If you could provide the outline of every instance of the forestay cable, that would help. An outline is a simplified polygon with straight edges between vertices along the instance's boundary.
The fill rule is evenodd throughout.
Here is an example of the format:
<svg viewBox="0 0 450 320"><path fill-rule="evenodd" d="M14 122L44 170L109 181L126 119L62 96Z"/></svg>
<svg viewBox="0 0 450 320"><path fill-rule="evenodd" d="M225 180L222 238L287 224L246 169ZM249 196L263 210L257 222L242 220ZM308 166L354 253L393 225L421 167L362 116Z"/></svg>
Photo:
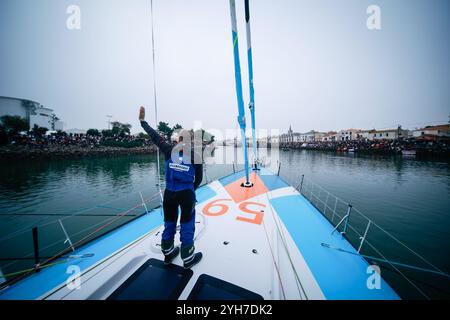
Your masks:
<svg viewBox="0 0 450 320"><path fill-rule="evenodd" d="M252 135L253 157L253 161L254 169L257 169L258 160L257 155L256 129L255 108L254 94L253 73L253 62L252 53L251 36L250 17L249 0L245 0L245 16L246 24L247 46L248 65L249 87L249 92L250 98L249 107L251 115Z"/></svg>
<svg viewBox="0 0 450 320"><path fill-rule="evenodd" d="M155 52L154 29L154 25L153 4L153 0L150 0L151 10L151 20L152 42L152 52L153 74L153 81L154 101L155 123L155 129L157 129L158 125L158 119L157 96L156 73ZM161 182L160 161L160 157L159 148L157 148L157 183L156 185L160 193L161 202L162 204L163 199L161 187Z"/></svg>

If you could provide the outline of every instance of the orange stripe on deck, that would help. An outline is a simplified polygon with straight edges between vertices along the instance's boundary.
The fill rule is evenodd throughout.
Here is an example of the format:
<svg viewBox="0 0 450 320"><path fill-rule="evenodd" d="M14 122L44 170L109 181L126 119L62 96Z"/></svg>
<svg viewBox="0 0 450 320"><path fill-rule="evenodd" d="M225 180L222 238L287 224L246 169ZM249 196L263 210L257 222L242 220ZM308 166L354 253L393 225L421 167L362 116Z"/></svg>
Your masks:
<svg viewBox="0 0 450 320"><path fill-rule="evenodd" d="M236 204L254 197L268 192L269 191L266 187L263 182L258 176L254 171L250 176L250 180L253 184L253 187L247 188L241 186L245 181L245 176L242 178L226 186L225 185L225 189L234 201Z"/></svg>

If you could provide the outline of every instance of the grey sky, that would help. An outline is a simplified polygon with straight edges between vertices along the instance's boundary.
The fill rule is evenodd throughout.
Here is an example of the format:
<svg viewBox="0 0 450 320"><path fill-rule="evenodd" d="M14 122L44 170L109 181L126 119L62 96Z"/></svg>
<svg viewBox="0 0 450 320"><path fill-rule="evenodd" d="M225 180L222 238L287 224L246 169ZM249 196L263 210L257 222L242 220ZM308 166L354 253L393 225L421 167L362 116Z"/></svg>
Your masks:
<svg viewBox="0 0 450 320"><path fill-rule="evenodd" d="M450 2L446 0L307 0L252 0L251 5L257 123L260 128L278 128L283 131L291 124L295 131L343 129L351 127L362 128L385 128L403 124L408 127L420 126L429 122L447 122L450 111L450 43ZM28 98L53 108L66 124L65 128L106 128L107 114L113 115L113 120L132 123L134 132L141 131L137 119L138 107L144 104L153 123L153 82L151 57L150 0L0 0L0 95ZM234 77L229 6L228 0L154 0L159 118L172 124L178 123L191 128L195 120L201 120L205 128L235 128L237 112ZM238 22L245 103L249 102L243 1L237 0ZM71 3L81 6L82 30L70 32L66 27L66 9ZM380 5L382 15L382 31L371 31L366 28L366 9L371 4Z"/></svg>

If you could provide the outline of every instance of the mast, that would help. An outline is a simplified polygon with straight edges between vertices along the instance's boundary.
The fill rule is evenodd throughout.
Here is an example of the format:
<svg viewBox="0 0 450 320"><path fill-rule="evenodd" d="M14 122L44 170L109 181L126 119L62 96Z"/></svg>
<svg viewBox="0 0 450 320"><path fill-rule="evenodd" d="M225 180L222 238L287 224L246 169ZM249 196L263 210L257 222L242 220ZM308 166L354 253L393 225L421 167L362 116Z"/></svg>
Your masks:
<svg viewBox="0 0 450 320"><path fill-rule="evenodd" d="M240 128L242 140L244 151L244 156L245 174L246 180L243 186L246 187L250 187L253 185L249 180L249 174L248 151L246 137L245 133L246 125L244 104L243 97L242 86L241 71L239 53L238 38L236 17L236 13L235 0L230 0L231 23L232 27L232 35L234 55L235 73L236 88L238 109L238 121Z"/></svg>
<svg viewBox="0 0 450 320"><path fill-rule="evenodd" d="M248 66L249 84L249 88L250 98L249 107L251 115L252 135L252 139L254 162L254 169L257 170L257 149L256 138L256 134L255 107L254 97L253 74L253 61L252 57L251 36L250 17L249 0L245 0L245 16L246 24L247 46Z"/></svg>

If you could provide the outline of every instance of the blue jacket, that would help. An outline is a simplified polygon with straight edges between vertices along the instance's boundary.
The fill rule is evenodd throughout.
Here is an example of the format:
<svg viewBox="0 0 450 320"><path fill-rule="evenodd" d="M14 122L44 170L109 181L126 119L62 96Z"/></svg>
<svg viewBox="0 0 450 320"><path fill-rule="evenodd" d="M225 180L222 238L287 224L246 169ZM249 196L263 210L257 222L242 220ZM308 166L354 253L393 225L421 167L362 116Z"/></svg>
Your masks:
<svg viewBox="0 0 450 320"><path fill-rule="evenodd" d="M151 139L164 155L165 159L165 168L166 190L173 191L180 191L190 189L195 191L201 183L203 176L203 169L202 164L192 164L194 157L193 151L189 160L182 151L178 152L179 157L173 161L172 156L173 145L169 143L163 138L152 128L145 121L141 121L141 125L150 137Z"/></svg>

